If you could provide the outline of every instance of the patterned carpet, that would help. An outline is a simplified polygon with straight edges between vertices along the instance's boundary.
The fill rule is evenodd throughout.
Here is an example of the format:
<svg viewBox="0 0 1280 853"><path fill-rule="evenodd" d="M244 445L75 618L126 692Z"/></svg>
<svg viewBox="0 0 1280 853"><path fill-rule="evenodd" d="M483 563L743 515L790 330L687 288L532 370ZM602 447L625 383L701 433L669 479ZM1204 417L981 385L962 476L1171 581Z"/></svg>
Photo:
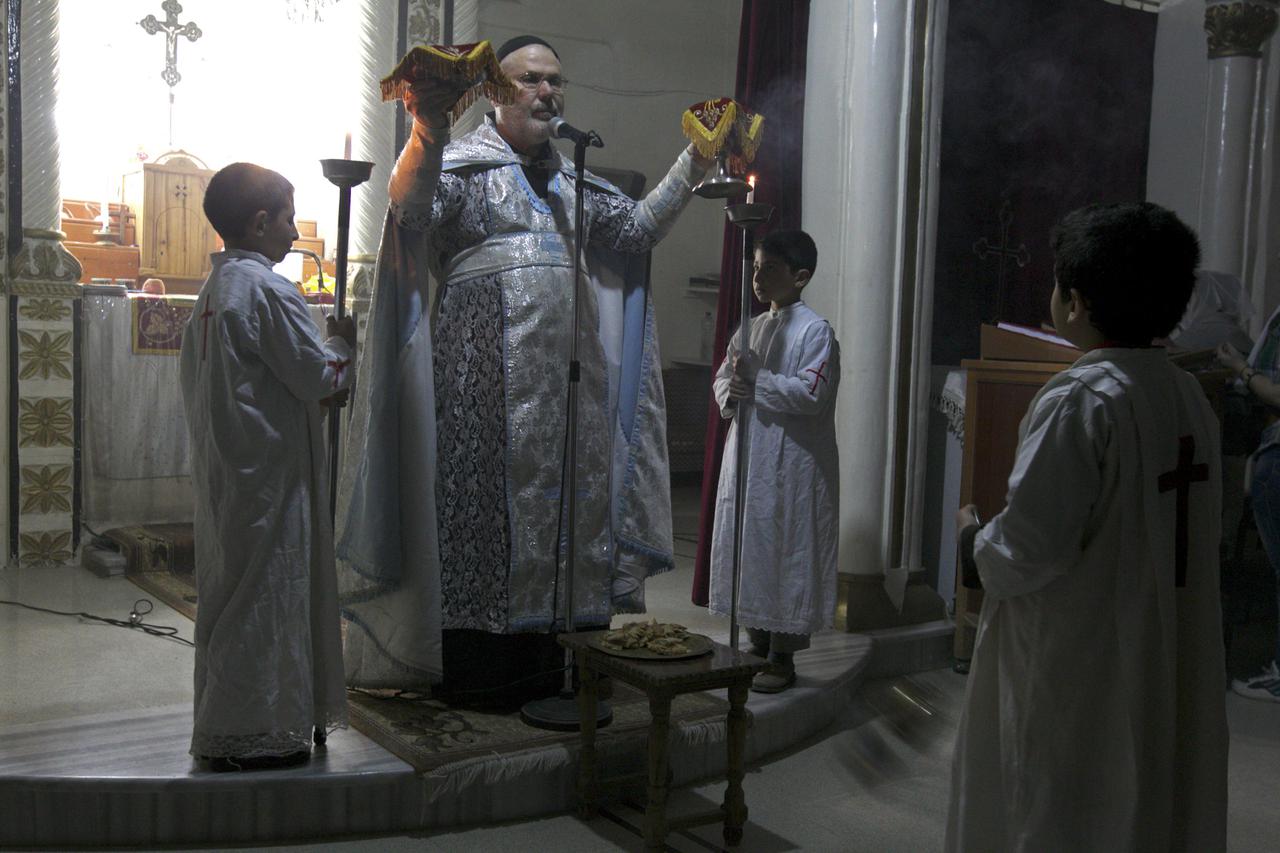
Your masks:
<svg viewBox="0 0 1280 853"><path fill-rule="evenodd" d="M103 537L114 543L127 560L126 576L137 586L194 621L196 605L196 596L194 570L194 538L192 524L154 524L116 528L104 532Z"/></svg>
<svg viewBox="0 0 1280 853"><path fill-rule="evenodd" d="M518 711L500 712L455 706L421 693L349 690L348 699L351 726L422 773L478 759L527 753L531 754L552 746L577 744L578 732L555 732L530 727L522 721ZM148 525L113 529L104 534L127 556L127 576L135 585L194 621L196 608L192 529L190 525ZM614 720L598 732L602 741L622 735L642 736L650 722L648 703L642 692L616 682L611 700ZM672 726L726 716L727 701L706 693L677 695L672 704Z"/></svg>
<svg viewBox="0 0 1280 853"><path fill-rule="evenodd" d="M348 693L351 726L423 773L475 759L536 752L551 746L577 744L579 733L549 731L530 727L521 720L519 712L495 713L454 707L421 694L353 690ZM643 693L615 681L614 694L609 701L613 709L613 722L598 731L600 742L628 734L641 735L651 723L648 703ZM672 704L672 726L718 717L723 719L728 709L727 701L706 693L677 695Z"/></svg>

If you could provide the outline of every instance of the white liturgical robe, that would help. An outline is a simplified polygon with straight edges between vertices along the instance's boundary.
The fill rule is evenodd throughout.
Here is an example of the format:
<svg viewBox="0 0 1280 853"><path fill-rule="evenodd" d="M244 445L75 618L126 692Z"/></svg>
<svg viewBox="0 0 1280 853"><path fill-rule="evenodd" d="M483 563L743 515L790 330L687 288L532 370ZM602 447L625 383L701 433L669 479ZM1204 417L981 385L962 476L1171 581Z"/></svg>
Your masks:
<svg viewBox="0 0 1280 853"><path fill-rule="evenodd" d="M838 459L834 422L834 402L839 381L839 347L829 323L801 301L774 311L767 311L752 320L750 349L760 358L753 399L746 405L749 454L744 517L739 620L745 627L806 635L832 626L837 605ZM712 386L723 417L735 417L726 441L717 494L711 556L709 609L715 613L729 615L731 606L737 444L741 435L737 409L728 396L733 354L737 349L740 331L734 334Z"/></svg>
<svg viewBox="0 0 1280 853"><path fill-rule="evenodd" d="M320 400L350 384L350 350L343 338L322 339L296 286L273 272L268 258L245 250L214 254L213 269L201 292L182 341L180 373L192 453L197 597L193 755L211 757L281 755L310 748L313 726L335 727L346 723L346 704Z"/></svg>
<svg viewBox="0 0 1280 853"><path fill-rule="evenodd" d="M1222 851L1225 846L1227 740L1218 561L1221 496L1218 424L1197 382L1155 349L1099 348L1088 353L1042 388L1024 419L1005 509L977 533L974 553L985 594L955 752L946 848L967 851Z"/></svg>

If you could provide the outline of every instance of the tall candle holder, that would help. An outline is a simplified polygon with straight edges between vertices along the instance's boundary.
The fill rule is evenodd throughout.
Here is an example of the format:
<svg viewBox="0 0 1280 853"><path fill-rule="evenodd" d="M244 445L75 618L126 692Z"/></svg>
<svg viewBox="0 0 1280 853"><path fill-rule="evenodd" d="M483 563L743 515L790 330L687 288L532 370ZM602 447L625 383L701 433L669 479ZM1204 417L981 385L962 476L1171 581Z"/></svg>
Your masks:
<svg viewBox="0 0 1280 853"><path fill-rule="evenodd" d="M739 647L739 623L740 589L742 569L742 544L749 450L750 400L737 400L737 439L735 465L735 497L730 619L730 647L736 651ZM753 259L751 255L754 230L769 221L774 211L773 205L750 201L725 204L725 212L729 222L742 229L742 272L739 299L740 329L736 357L745 361L750 351L751 308ZM754 198L753 184L748 198ZM743 181L743 188L749 186Z"/></svg>
<svg viewBox="0 0 1280 853"><path fill-rule="evenodd" d="M369 180L374 163L347 159L322 159L320 163L324 177L339 188L338 226L334 301L336 318L340 320L346 316L346 299L347 260L350 224L351 189ZM331 521L336 515L337 485L339 456L340 420L335 407L330 416L330 505Z"/></svg>

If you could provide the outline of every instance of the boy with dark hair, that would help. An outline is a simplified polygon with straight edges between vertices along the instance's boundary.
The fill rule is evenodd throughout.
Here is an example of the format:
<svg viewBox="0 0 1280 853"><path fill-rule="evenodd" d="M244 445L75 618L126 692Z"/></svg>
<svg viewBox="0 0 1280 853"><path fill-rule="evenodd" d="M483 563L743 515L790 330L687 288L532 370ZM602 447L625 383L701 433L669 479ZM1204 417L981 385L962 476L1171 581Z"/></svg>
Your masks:
<svg viewBox="0 0 1280 853"><path fill-rule="evenodd" d="M213 268L200 293L182 342L180 376L190 439L195 505L195 551L197 593L194 727L190 752L217 770L257 769L301 763L309 758L312 738L322 743L328 728L346 725L346 707L320 403L345 395L355 331L351 319L327 319L328 339L322 340L295 285L273 271L296 239L291 184L279 174L251 164L237 162L212 176L203 207L227 249L212 256Z"/></svg>
<svg viewBox="0 0 1280 853"><path fill-rule="evenodd" d="M811 632L832 626L836 609L838 520L838 460L834 422L834 404L839 381L839 347L830 325L800 300L818 261L813 239L802 231L780 231L767 235L755 251L753 290L771 309L753 320L748 359L735 358L740 332L736 332L712 385L723 418L732 418L719 478L711 555L709 610L727 616L731 611L735 516L737 443L746 435L749 451L742 534L742 570L738 617L750 637L752 653L768 659L770 666L753 680L753 691L778 693L796 682L793 654L808 647Z"/></svg>
<svg viewBox="0 0 1280 853"><path fill-rule="evenodd" d="M1049 305L1056 330L1086 353L1037 393L1023 422L1005 509L980 529L972 505L957 512L963 543L968 540L985 595L955 753L947 850L1219 851L1225 849L1226 731L1218 562L1221 492L1218 424L1198 383L1149 344L1175 326L1189 298L1199 254L1195 235L1171 213L1151 203L1085 207L1066 216L1053 235L1056 283Z"/></svg>

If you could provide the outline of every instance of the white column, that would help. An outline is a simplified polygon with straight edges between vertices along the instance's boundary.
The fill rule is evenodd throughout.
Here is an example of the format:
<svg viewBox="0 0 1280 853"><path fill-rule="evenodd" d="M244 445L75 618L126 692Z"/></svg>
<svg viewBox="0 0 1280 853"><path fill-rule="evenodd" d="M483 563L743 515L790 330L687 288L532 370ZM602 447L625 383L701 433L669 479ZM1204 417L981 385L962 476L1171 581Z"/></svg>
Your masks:
<svg viewBox="0 0 1280 853"><path fill-rule="evenodd" d="M9 133L12 126L9 111L7 62L0 62L0 143L5 169L0 169L0 255L0 397L8 407L10 401L9 310L8 252L7 248L9 207L7 166L9 154ZM0 497L0 566L8 565L11 545L9 489L5 487ZM12 466L16 461L9 458L9 418L4 418L0 426L0 483L9 484ZM0 44L7 45L7 9L0 8Z"/></svg>
<svg viewBox="0 0 1280 853"><path fill-rule="evenodd" d="M60 223L61 204L58 139L55 118L56 95L58 80L58 0L24 0L21 7L21 62L23 163L22 202L24 228L56 230Z"/></svg>
<svg viewBox="0 0 1280 853"><path fill-rule="evenodd" d="M1205 27L1208 39L1209 72L1204 159L1198 216L1198 228L1202 245L1202 265L1206 268L1243 276L1248 245L1250 188L1255 185L1257 167L1254 118L1257 100L1260 62L1263 45L1277 28L1277 9L1273 0L1217 2L1209 1L1205 10Z"/></svg>
<svg viewBox="0 0 1280 853"><path fill-rule="evenodd" d="M356 256L375 253L378 248L388 203L387 188L396 153L394 149L396 107L394 103L382 103L378 81L392 69L399 58L396 54L397 0L364 0L359 43L361 59L361 78L360 89L361 106L359 130L353 146L353 157L375 163L369 181L359 187L352 196L355 206L350 254Z"/></svg>
<svg viewBox="0 0 1280 853"><path fill-rule="evenodd" d="M916 372L927 373L931 266L904 257L909 246L916 245L919 258L931 253L931 177L908 159L910 136L924 129L925 163L937 159L927 148L936 138L936 112L926 108L924 118L911 119L912 67L930 68L912 56L917 11L945 12L945 3L925 4L879 0L816 0L811 6L805 122L803 221L819 247L818 271L805 299L832 322L842 346L842 385L837 405L840 464L840 571L868 579L906 568L919 546L911 519L918 511L916 466L923 446L912 438L928 384L915 381Z"/></svg>
<svg viewBox="0 0 1280 853"><path fill-rule="evenodd" d="M398 151L394 150L396 109L394 104L382 102L378 83L399 61L395 23L398 15L398 0L365 0L360 37L360 49L362 58L361 117L359 137L354 146L354 157L375 163L370 180L357 191L351 254L356 258L373 255L378 249L388 204L387 186ZM409 5L407 47L440 41L445 0L415 0ZM478 0L453 0L453 43L462 44L478 40ZM483 109L476 109L475 115L483 116ZM465 131L455 128L455 137Z"/></svg>
<svg viewBox="0 0 1280 853"><path fill-rule="evenodd" d="M479 0L453 0L453 40L455 44L466 44L481 41L479 17ZM480 126L486 114L493 108L486 100L481 99L463 114L455 125L453 131L453 138L458 138ZM502 44L500 40L492 46L495 50Z"/></svg>

